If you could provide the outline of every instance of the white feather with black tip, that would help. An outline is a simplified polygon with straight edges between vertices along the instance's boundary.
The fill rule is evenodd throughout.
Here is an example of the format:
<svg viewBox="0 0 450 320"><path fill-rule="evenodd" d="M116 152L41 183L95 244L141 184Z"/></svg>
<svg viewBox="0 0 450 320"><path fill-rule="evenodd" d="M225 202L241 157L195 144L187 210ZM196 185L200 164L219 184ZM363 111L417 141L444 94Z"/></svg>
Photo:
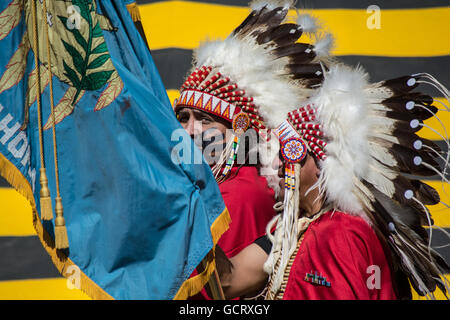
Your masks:
<svg viewBox="0 0 450 320"><path fill-rule="evenodd" d="M297 24L301 26L304 33L316 33L319 28L319 24L317 19L311 15L307 14L299 14L297 18Z"/></svg>

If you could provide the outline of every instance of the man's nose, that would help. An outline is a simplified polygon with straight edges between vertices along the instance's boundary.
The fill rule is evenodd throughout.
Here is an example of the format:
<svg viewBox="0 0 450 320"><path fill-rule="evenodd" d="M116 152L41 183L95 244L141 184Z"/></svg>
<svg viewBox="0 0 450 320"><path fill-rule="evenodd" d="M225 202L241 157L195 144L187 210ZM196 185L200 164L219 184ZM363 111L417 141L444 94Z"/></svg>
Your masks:
<svg viewBox="0 0 450 320"><path fill-rule="evenodd" d="M188 121L185 126L185 129L190 136L193 137L200 133L201 133L201 122L197 121L196 121L194 117L190 117Z"/></svg>

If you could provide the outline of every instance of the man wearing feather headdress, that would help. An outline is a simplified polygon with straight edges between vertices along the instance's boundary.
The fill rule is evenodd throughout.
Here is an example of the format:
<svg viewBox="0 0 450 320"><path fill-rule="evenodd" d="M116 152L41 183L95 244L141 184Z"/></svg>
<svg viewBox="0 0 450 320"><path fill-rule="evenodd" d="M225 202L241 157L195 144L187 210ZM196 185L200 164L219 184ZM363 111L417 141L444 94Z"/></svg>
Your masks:
<svg viewBox="0 0 450 320"><path fill-rule="evenodd" d="M211 137L209 129L216 129L214 143L224 135L226 129L232 128L232 134L226 137L223 151L212 164L212 169L220 188L232 220L230 228L219 241L219 245L229 257L233 256L256 239L265 234L265 227L274 215L274 194L279 190L278 179L270 166L273 153L278 154L278 150L271 150L271 143L268 139L268 130L276 127L283 117L281 113L277 116L274 110L287 112L306 100L313 91L311 87L319 83L322 78L322 69L320 63L325 56L331 40L329 34L317 41L315 45L294 42L311 26L302 27L293 23L281 25L287 14L292 1L272 1L268 6L276 10L265 11L261 16L255 16L255 11L223 41L204 42L194 53L194 67L181 88L179 97L174 103L174 110L183 126L195 140L196 136L201 136L199 145L206 149L209 145L203 141L205 136ZM249 133L254 133L260 143L257 165L237 163L239 153L245 146L244 139ZM252 8L260 8L266 5L266 1L252 1ZM286 74L285 69L291 57L295 63L291 65L291 72ZM195 130L196 121L202 129ZM273 31L267 28L273 23Z"/></svg>
<svg viewBox="0 0 450 320"><path fill-rule="evenodd" d="M391 299L411 297L409 282L419 294L432 297L437 287L445 294L447 290L446 280L443 274L450 271L449 267L439 254L431 248L429 236L423 226L432 226L432 219L426 206L440 203L438 192L419 180L438 173L446 182L445 175L435 159L436 155L442 157L439 148L433 143L416 135L424 120L434 116L437 110L431 97L412 91L421 83L430 83L448 97L448 90L427 74L418 74L370 84L367 75L360 67L355 69L336 63L322 51L320 42L313 46L296 42L302 32L309 29L313 20L302 17L297 24L282 23L292 1L253 1L251 15L223 43L241 48L242 52L227 46L227 57L239 56L243 65L261 66L253 79L264 90L266 98L271 93L273 99L253 99L252 111L257 108L280 142L283 160L284 196L281 212L267 226L267 238L261 238L232 258L232 271L221 275L222 284L227 297L251 293L269 280L265 297L269 299ZM208 54L203 57L206 62L216 51L211 45ZM252 97L259 92L247 90Z"/></svg>
<svg viewBox="0 0 450 320"><path fill-rule="evenodd" d="M222 276L224 289L228 296L248 293L265 284L269 275L266 299L383 299L412 298L408 281L419 294L433 297L433 293L438 287L445 295L448 289L444 275L450 269L442 257L430 247L429 237L422 225L432 225L431 215L425 205L437 204L440 200L436 191L419 180L420 176L430 176L441 170L432 155L439 147L415 134L420 123L436 111L431 98L411 91L428 75L417 75L369 84L365 71L335 64L326 74L323 84L307 105L289 113L286 120L275 130L279 136L284 163L283 174L285 178L284 211L268 225L268 238L261 238L232 259L234 271ZM419 178L405 178L404 173L413 174Z"/></svg>
<svg viewBox="0 0 450 320"><path fill-rule="evenodd" d="M195 136L208 136L208 129L216 128L220 138L226 128L232 128L232 135L226 139L224 150L213 164L212 169L220 188L232 221L230 228L222 237L218 244L228 257L233 257L246 247L265 234L266 225L274 216L274 194L279 190L277 172L270 168L273 154L278 155L278 150L273 148L272 143L268 138L268 130L276 127L284 115L275 113L274 110L287 112L306 100L312 91L311 87L321 82L322 76L322 68L320 64L330 43L330 35L318 40L315 45L304 43L295 43L302 33L308 32L309 25L301 27L295 23L281 25L288 12L292 1L274 1L268 5L274 10L267 10L257 17L254 12L223 41L216 41L203 44L194 53L194 68L180 90L180 96L174 103L174 109L181 123L196 141ZM244 137L253 132L260 144L258 151L258 164L253 166L237 162L238 151L245 147ZM261 8L267 4L263 1L252 1L252 8ZM291 72L287 75L285 71L291 58L296 63L291 65ZM202 129L195 130L195 122L203 122ZM271 23L274 30L268 30ZM209 145L203 143L204 150Z"/></svg>

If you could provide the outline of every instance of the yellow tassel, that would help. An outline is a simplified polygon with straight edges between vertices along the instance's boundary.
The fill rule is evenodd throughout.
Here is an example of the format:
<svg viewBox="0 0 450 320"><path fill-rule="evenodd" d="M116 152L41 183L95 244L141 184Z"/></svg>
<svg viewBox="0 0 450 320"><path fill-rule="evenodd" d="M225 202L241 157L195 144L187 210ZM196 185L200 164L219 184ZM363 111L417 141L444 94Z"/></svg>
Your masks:
<svg viewBox="0 0 450 320"><path fill-rule="evenodd" d="M65 220L63 216L63 209L61 197L56 197L55 202L55 211L56 215L55 224L55 247L58 249L67 249L69 246L67 231L65 224Z"/></svg>
<svg viewBox="0 0 450 320"><path fill-rule="evenodd" d="M27 179L23 175L9 160L0 153L0 176L3 176L9 184L10 184L29 201L32 209L32 221L38 237L43 247L49 255L53 263L63 277L68 277L72 274L64 272L71 266L75 266L77 265L62 252L58 252L54 246L53 240L44 228L36 210L36 205L31 185ZM94 300L112 300L115 299L106 292L83 272L81 270L80 274L81 290Z"/></svg>
<svg viewBox="0 0 450 320"><path fill-rule="evenodd" d="M52 220L53 218L53 213L51 200L50 193L48 186L48 181L45 168L41 168L40 171L40 183L41 187L40 192L40 199L41 219L44 220Z"/></svg>
<svg viewBox="0 0 450 320"><path fill-rule="evenodd" d="M126 5L127 8L132 18L133 22L141 21L141 18L138 6L135 1L133 3Z"/></svg>

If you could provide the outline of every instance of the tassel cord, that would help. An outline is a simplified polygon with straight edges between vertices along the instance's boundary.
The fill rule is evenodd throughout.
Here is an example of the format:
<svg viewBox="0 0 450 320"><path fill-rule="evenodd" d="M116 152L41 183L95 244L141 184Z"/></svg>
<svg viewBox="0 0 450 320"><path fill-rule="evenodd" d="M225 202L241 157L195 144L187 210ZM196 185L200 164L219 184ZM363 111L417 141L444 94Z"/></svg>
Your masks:
<svg viewBox="0 0 450 320"><path fill-rule="evenodd" d="M34 58L36 73L36 94L37 102L38 124L39 142L40 152L40 156L41 168L45 168L44 158L43 143L43 137L41 117L41 101L40 90L41 86L40 77L39 60L38 37L37 35L38 31L37 14L36 1L38 0L32 0L32 8L33 30L34 31L33 36Z"/></svg>
<svg viewBox="0 0 450 320"><path fill-rule="evenodd" d="M48 21L46 18L46 23L44 23L45 32L46 38L47 51L48 67L49 77L50 99L50 103L52 119L53 124L52 125L53 143L54 157L55 175L56 189L57 197L60 197L59 173L58 164L57 148L56 137L55 118L54 105L53 84L52 80L53 76L51 69L52 64L51 62L50 45L48 25ZM47 11L46 0L43 0L43 13L45 17Z"/></svg>

